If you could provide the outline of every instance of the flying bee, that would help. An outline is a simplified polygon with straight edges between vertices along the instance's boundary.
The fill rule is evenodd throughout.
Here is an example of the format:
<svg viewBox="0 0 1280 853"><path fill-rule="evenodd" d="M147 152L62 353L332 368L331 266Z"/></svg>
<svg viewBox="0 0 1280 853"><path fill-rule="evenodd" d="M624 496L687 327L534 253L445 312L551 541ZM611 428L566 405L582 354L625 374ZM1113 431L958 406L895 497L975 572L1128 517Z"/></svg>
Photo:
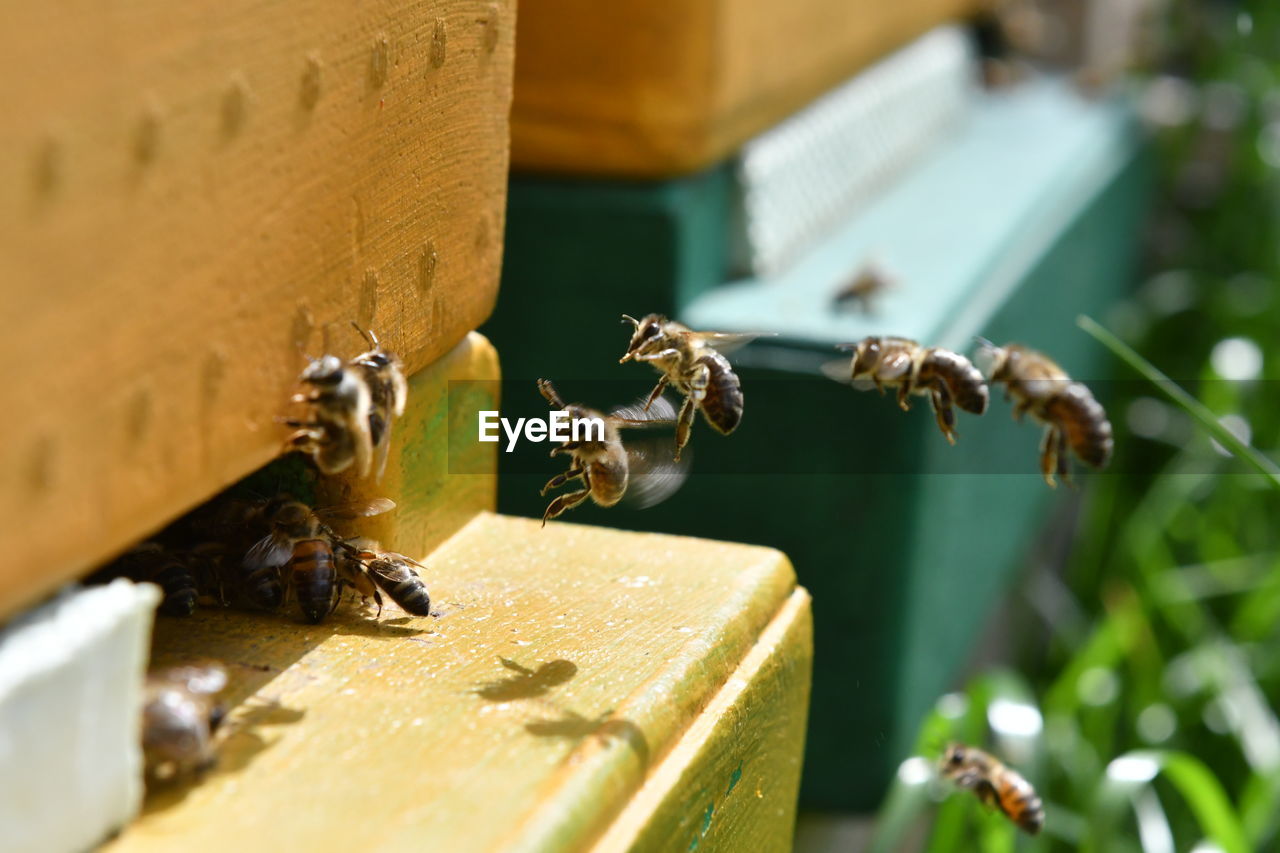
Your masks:
<svg viewBox="0 0 1280 853"><path fill-rule="evenodd" d="M324 518L350 518L381 514L394 508L394 502L381 498L366 502L314 509L287 496L279 496L268 503L262 513L271 531L248 550L243 559L244 576L247 582L256 583L259 592L276 583L282 593L291 588L306 621L317 624L336 607L339 591L338 564L334 553L335 543L343 542L325 522Z"/></svg>
<svg viewBox="0 0 1280 853"><path fill-rule="evenodd" d="M579 404L565 404L550 381L539 379L537 388L551 406L565 412L572 427L569 439L551 451L551 455L567 454L572 457L569 470L549 480L540 493L545 496L547 492L580 477L584 489L555 497L543 514L543 524L590 497L596 504L606 507L613 506L624 500L639 508L655 505L673 494L685 480L688 466L641 443L625 446L619 429L669 426L674 424L675 409L665 397L650 397L645 406L620 407L607 415Z"/></svg>
<svg viewBox="0 0 1280 853"><path fill-rule="evenodd" d="M979 749L957 743L950 743L941 761L940 774L960 788L972 791L985 804L998 810L1016 825L1029 834L1037 835L1043 827L1045 816L1043 802L1029 782L1017 772L1007 767L993 756Z"/></svg>
<svg viewBox="0 0 1280 853"><path fill-rule="evenodd" d="M335 355L326 355L311 361L299 377L299 384L308 387L305 391L294 396L291 401L309 405L309 420L282 419L282 423L297 428L286 441L286 448L309 454L324 475L333 475L354 465L358 474L363 477L369 473L373 456L373 442L370 430L372 399L370 388L363 375L363 368L354 369L344 365Z"/></svg>
<svg viewBox="0 0 1280 853"><path fill-rule="evenodd" d="M170 667L148 672L144 687L144 703L142 711L142 742L146 775L153 782L166 782L207 769L215 760L213 736L225 715L216 698L227 685L227 673L221 665L211 662Z"/></svg>
<svg viewBox="0 0 1280 853"><path fill-rule="evenodd" d="M938 347L923 348L914 340L898 337L868 337L857 343L840 347L855 350L850 367L850 377L854 380L870 380L882 394L886 386L897 387L897 403L906 412L910 407L909 397L913 394L929 397L939 428L950 444L955 444L955 416L952 404L970 413L984 414L989 401L989 391L982 375L966 357Z"/></svg>
<svg viewBox="0 0 1280 853"><path fill-rule="evenodd" d="M352 358L347 364L360 372L369 391L370 403L368 430L374 455L375 478L380 480L386 467L392 425L395 419L403 416L407 402L408 388L402 361L399 357L383 348L374 333L363 329L353 322L352 324L370 346L369 350Z"/></svg>
<svg viewBox="0 0 1280 853"><path fill-rule="evenodd" d="M874 303L884 292L894 289L897 285L897 279L891 275L877 262L870 260L862 265L853 276L833 297L833 303L838 309L855 304L862 313L869 315L874 313Z"/></svg>
<svg viewBox="0 0 1280 853"><path fill-rule="evenodd" d="M1043 354L1017 344L996 347L988 341L980 340L983 356L989 363L988 374L992 383L1005 382L1006 399L1014 398L1013 418L1018 421L1027 413L1046 427L1040 449L1041 472L1049 487L1056 487L1055 474L1069 480L1068 448L1087 465L1099 470L1108 464L1113 450L1112 427L1102 406L1083 383L1072 380L1064 370Z"/></svg>
<svg viewBox="0 0 1280 853"><path fill-rule="evenodd" d="M662 375L644 407L646 411L670 383L685 398L676 422L676 462L688 441L696 409L700 409L708 424L724 435L731 434L738 426L743 415L744 399L739 378L722 352L739 346L762 335L698 332L658 314L649 314L641 320L623 314L623 321L632 323L635 330L620 364L631 360L650 363Z"/></svg>

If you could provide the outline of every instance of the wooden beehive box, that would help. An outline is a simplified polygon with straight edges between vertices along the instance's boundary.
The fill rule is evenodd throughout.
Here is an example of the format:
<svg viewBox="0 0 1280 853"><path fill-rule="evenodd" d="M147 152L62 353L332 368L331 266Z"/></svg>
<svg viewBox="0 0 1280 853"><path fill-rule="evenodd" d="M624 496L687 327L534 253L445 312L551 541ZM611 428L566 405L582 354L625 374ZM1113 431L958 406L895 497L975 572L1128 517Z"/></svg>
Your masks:
<svg viewBox="0 0 1280 853"><path fill-rule="evenodd" d="M984 5L983 0L907 0L889 4L868 0L623 0L603 4L592 0L540 0L521 8L512 123L512 163L516 169L582 174L666 177L690 172L719 161L745 140L780 121L828 89L937 24L958 18Z"/></svg>
<svg viewBox="0 0 1280 853"><path fill-rule="evenodd" d="M306 353L359 351L351 320L376 329L414 372L448 352L488 315L496 296L503 227L514 29L513 1L453 0L367 4L201 0L179 4L136 0L110 4L35 3L9 9L0 43L7 83L0 98L7 129L0 140L0 310L8 321L0 356L15 368L9 386L15 411L0 432L0 510L10 551L0 570L0 619L110 555L272 458L280 449L284 406Z"/></svg>

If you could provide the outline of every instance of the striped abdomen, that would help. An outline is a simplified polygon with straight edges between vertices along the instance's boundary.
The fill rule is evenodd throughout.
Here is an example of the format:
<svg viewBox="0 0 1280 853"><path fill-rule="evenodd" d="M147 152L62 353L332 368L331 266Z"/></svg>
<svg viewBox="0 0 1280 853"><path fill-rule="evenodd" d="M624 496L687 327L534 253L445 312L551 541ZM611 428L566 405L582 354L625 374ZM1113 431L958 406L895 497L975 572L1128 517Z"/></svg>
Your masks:
<svg viewBox="0 0 1280 853"><path fill-rule="evenodd" d="M618 452L610 454L603 459L589 463L589 482L592 500L598 505L606 507L616 505L626 492L629 479L629 470L626 454L619 443Z"/></svg>
<svg viewBox="0 0 1280 853"><path fill-rule="evenodd" d="M955 405L968 412L981 415L986 411L989 400L989 391L983 375L966 357L948 350L935 348L929 351L920 368L920 382L927 385L936 380L942 381L946 386Z"/></svg>
<svg viewBox="0 0 1280 853"><path fill-rule="evenodd" d="M1036 835L1043 827L1045 817L1043 803L1030 784L1018 774L1006 768L999 782L999 787L995 792L995 804L1006 816L1027 833Z"/></svg>
<svg viewBox="0 0 1280 853"><path fill-rule="evenodd" d="M178 560L168 556L159 562L148 579L163 589L163 598L159 608L160 613L170 616L189 616L193 614L197 603L198 593L195 581L189 568Z"/></svg>
<svg viewBox="0 0 1280 853"><path fill-rule="evenodd" d="M739 380L727 359L719 353L712 351L701 356L696 363L707 366L709 374L709 383L701 407L705 418L712 427L723 434L730 434L737 428L743 415L744 399Z"/></svg>
<svg viewBox="0 0 1280 853"><path fill-rule="evenodd" d="M378 584L402 609L411 614L421 616L430 615L430 598L424 583L413 568L399 560L379 558L368 563L368 570Z"/></svg>
<svg viewBox="0 0 1280 853"><path fill-rule="evenodd" d="M332 547L328 541L323 539L307 539L295 543L292 557L288 564L295 593L305 619L312 623L319 623L332 609L337 576Z"/></svg>
<svg viewBox="0 0 1280 853"><path fill-rule="evenodd" d="M1062 428L1066 435L1068 444L1080 459L1094 468L1104 468L1109 461L1113 448L1112 428L1103 408L1084 384L1072 381L1045 403L1044 409L1048 419Z"/></svg>

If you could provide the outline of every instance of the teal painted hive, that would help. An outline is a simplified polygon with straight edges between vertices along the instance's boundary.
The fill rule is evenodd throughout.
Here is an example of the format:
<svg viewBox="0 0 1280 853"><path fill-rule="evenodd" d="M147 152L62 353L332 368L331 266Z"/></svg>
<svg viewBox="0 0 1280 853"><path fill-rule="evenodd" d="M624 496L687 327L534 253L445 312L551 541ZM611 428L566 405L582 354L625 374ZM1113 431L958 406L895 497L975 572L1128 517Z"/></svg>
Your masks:
<svg viewBox="0 0 1280 853"><path fill-rule="evenodd" d="M502 298L488 332L507 355L504 415L526 416L546 410L532 379L551 377L566 398L605 408L648 391L656 375L636 365L616 365L629 334L617 315L672 310L693 328L779 332L779 337L736 354L748 403L741 428L726 439L699 422L693 432L693 476L675 498L642 513L583 505L566 517L575 521L761 543L787 551L814 598L816 663L802 797L808 808L863 810L874 806L930 703L953 685L993 607L1014 579L1049 511L1072 496L1047 490L1036 469L1039 429L1013 423L998 393L984 418L959 414L959 445L947 446L922 399L905 415L888 399L822 379L819 367L836 356L832 345L872 334L899 334L967 351L976 333L998 341L1019 340L1051 353L1076 377L1097 379L1109 370L1100 350L1073 325L1079 312L1100 313L1131 286L1147 182L1140 135L1123 103L1083 101L1063 86L1047 83L986 99L953 138L781 277L704 289L686 271L710 268L714 247L687 242L696 233L711 241L728 233L728 203L718 226L705 216L722 202L698 207L695 186L632 187L631 199L657 227L601 233L617 211L589 212L599 190L565 186L557 204L544 186L536 216L521 208L530 190L513 181ZM560 467L546 459L545 444L501 455L500 510L537 516L545 505L537 490ZM830 296L872 252L902 280L870 317L832 311Z"/></svg>

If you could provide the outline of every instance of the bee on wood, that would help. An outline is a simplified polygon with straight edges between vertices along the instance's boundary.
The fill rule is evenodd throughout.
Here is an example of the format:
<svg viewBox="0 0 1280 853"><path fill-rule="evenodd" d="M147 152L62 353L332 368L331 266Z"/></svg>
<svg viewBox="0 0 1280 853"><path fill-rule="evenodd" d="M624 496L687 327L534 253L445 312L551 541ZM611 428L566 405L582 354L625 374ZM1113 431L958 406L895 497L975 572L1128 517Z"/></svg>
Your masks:
<svg viewBox="0 0 1280 853"><path fill-rule="evenodd" d="M843 308L847 306L856 306L860 312L869 315L874 313L874 303L883 293L897 287L897 279L891 275L877 262L869 261L861 266L854 275L833 297L833 302L836 308Z"/></svg>
<svg viewBox="0 0 1280 853"><path fill-rule="evenodd" d="M1043 802L1029 782L1017 772L1007 767L990 754L976 748L952 742L947 748L941 761L940 774L960 788L972 791L983 803L998 810L1016 825L1029 834L1037 835L1043 827L1045 816Z"/></svg>
<svg viewBox="0 0 1280 853"><path fill-rule="evenodd" d="M351 518L381 514L394 508L394 502L381 498L366 502L314 509L287 496L281 496L269 502L262 512L271 531L248 550L243 559L244 580L254 589L251 595L263 602L276 601L283 603L285 591L291 589L307 622L318 623L336 607L340 590L337 561L334 554L335 544L342 542L323 519Z"/></svg>
<svg viewBox="0 0 1280 853"><path fill-rule="evenodd" d="M868 337L857 343L840 347L854 350L849 373L853 380L870 380L882 394L886 386L897 387L897 403L906 412L910 407L909 397L913 394L929 397L939 428L950 444L956 444L954 405L972 414L984 414L989 401L989 391L982 375L966 357L938 347L923 348L914 340L897 337Z"/></svg>
<svg viewBox="0 0 1280 853"><path fill-rule="evenodd" d="M370 428L372 401L371 390L363 374L363 369L344 365L336 356L326 355L311 361L299 377L299 383L308 389L294 396L292 402L306 404L309 408L309 420L284 419L280 422L297 429L286 440L286 448L310 455L322 473L329 475L340 473L353 465L360 476L366 476L371 468L374 448Z"/></svg>
<svg viewBox="0 0 1280 853"><path fill-rule="evenodd" d="M368 420L368 430L374 457L373 463L375 478L380 480L385 470L390 443L390 436L393 422L404 414L408 393L408 385L401 358L383 348L374 333L363 329L353 322L352 324L370 346L370 350L353 357L347 365L360 373L369 391L370 401Z"/></svg>
<svg viewBox="0 0 1280 853"><path fill-rule="evenodd" d="M421 564L401 554L378 551L365 565L368 574L391 599L407 613L418 616L431 616L431 601L427 588L415 569L426 569Z"/></svg>
<svg viewBox="0 0 1280 853"><path fill-rule="evenodd" d="M685 398L676 421L676 461L688 441L696 409L700 410L708 424L724 435L732 434L743 417L744 401L740 380L722 351L737 347L762 335L696 332L659 314L651 314L640 320L623 314L623 321L632 323L635 329L626 352L619 361L649 362L662 375L643 408L648 409L669 383Z"/></svg>
<svg viewBox="0 0 1280 853"><path fill-rule="evenodd" d="M578 404L566 404L550 381L539 379L537 388L552 407L566 412L571 424L577 424L584 434L569 439L551 451L551 455L567 454L571 456L570 470L551 478L541 490L542 495L575 479L581 479L584 487L580 491L559 495L546 507L542 525L590 497L598 505L606 507L617 505L625 497L636 507L652 506L673 494L683 482L687 473L687 465L661 455L644 446L624 446L620 433L620 428L661 426L674 424L675 411L665 397L651 395L645 406L621 407L608 415Z"/></svg>
<svg viewBox="0 0 1280 853"><path fill-rule="evenodd" d="M1006 399L1014 398L1013 418L1018 421L1027 413L1046 427L1040 449L1041 472L1049 487L1056 487L1055 474L1069 481L1068 447L1087 465L1099 470L1108 464L1113 450L1112 428L1105 411L1084 383L1072 380L1064 370L1043 354L1017 344L998 347L982 339L983 355L990 365L988 374L992 383L1005 382Z"/></svg>
<svg viewBox="0 0 1280 853"><path fill-rule="evenodd" d="M217 703L217 696L227 685L227 673L221 665L214 663L199 663L164 668L148 672L144 687L144 703L142 711L142 742L146 776L152 782L167 782L208 769L215 760L213 737L224 716L224 709Z"/></svg>
<svg viewBox="0 0 1280 853"><path fill-rule="evenodd" d="M121 556L110 570L136 581L153 583L161 588L162 597L158 610L161 615L181 617L191 616L195 610L200 593L195 575L187 561L164 547L158 542L148 541L139 544Z"/></svg>

